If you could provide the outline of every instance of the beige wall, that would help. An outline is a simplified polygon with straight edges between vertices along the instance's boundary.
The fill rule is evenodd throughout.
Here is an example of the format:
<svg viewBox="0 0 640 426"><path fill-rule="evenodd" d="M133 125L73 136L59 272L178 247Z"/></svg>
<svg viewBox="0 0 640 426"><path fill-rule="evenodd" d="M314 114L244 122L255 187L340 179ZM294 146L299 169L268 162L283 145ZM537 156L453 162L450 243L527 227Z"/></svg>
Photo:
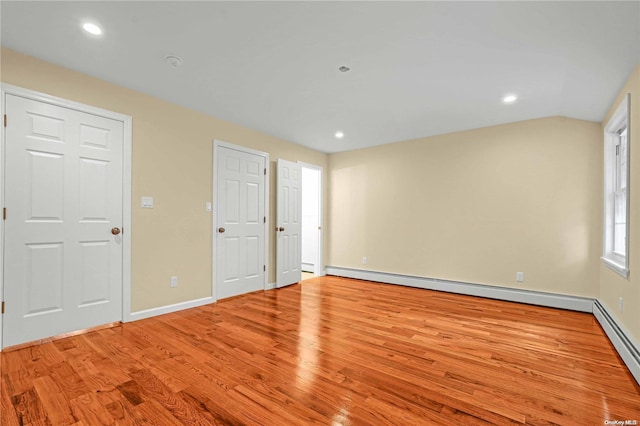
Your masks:
<svg viewBox="0 0 640 426"><path fill-rule="evenodd" d="M589 297L598 295L598 263L601 235L601 198L602 162L602 131L599 123L553 117L433 137L330 155L330 257L328 265L356 268ZM515 281L516 271L525 272L525 283ZM361 264L363 255L367 257L367 266Z"/></svg>
<svg viewBox="0 0 640 426"><path fill-rule="evenodd" d="M212 142L214 138L270 153L271 159L270 230L275 226L275 160L279 157L320 165L325 168L325 249L325 264L599 298L636 339L640 339L640 236L632 219L640 216L640 198L633 196L634 183L640 179L640 131L640 115L632 112L631 157L631 275L627 281L600 264L602 232L602 124L554 117L433 137L338 154L327 155L3 48L0 75L3 82L133 116L133 170L132 311L137 311L209 296L211 283L211 216L203 210L212 193ZM613 112L626 92L632 93L632 111L640 98L640 66L633 74L611 108ZM275 281L275 234L270 232L270 282ZM138 206L142 195L154 196L156 208L147 211ZM180 287L169 289L170 275L179 275ZM617 300L621 295L626 300L623 314L617 313ZM515 271L525 271L525 283L515 283ZM363 256L368 258L367 266L360 263Z"/></svg>
<svg viewBox="0 0 640 426"><path fill-rule="evenodd" d="M205 202L212 200L212 172L213 138L270 153L271 162L270 209L271 230L275 228L275 172L274 161L279 157L294 161L298 160L324 167L326 177L327 155L188 109L3 48L1 60L1 78L3 82L128 115L133 116L132 215L132 312L211 296L212 252L211 248L212 220L211 214L204 211ZM270 282L275 282L275 234L270 231ZM155 209L140 209L140 196L154 196ZM168 282L173 274L179 276L179 287L170 289Z"/></svg>
<svg viewBox="0 0 640 426"><path fill-rule="evenodd" d="M639 195L640 179L640 64L634 71L612 105L603 123L600 131L601 137L601 149L604 150L603 143L604 127L626 94L631 92L631 115L630 146L629 150L630 158L630 218L629 265L630 273L628 279L623 278L599 262L600 276L599 300L603 303L620 324L634 336L636 342L640 342L640 199ZM618 298L623 296L624 304L622 313L618 311ZM603 182L600 182L599 191L603 192Z"/></svg>

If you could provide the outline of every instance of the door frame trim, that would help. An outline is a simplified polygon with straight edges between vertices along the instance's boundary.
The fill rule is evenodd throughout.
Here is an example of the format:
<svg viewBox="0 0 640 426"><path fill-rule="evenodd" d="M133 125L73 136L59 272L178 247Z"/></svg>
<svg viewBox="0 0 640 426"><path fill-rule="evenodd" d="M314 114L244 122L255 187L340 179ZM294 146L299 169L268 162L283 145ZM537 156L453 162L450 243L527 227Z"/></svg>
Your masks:
<svg viewBox="0 0 640 426"><path fill-rule="evenodd" d="M270 166L269 153L226 142L218 139L213 139L213 155L212 159L213 163L212 174L212 224L211 233L212 255L212 298L215 303L218 299L216 277L217 256L216 249L216 233L215 235L217 216L217 168L216 164L220 147L256 155L263 157L265 161L266 174L264 176L264 215L266 219L264 226L264 233L265 237L264 244L264 259L265 269L263 279L263 290L269 289L268 283L268 279L270 271L269 244L269 227L270 219L269 215L270 207L269 201L270 177Z"/></svg>
<svg viewBox="0 0 640 426"><path fill-rule="evenodd" d="M111 111L74 101L23 88L2 82L0 90L0 115L4 116L6 112L6 95L12 95L110 119L123 122L123 161L122 166L123 174L122 211L123 215L122 262L122 316L121 321L126 322L131 321L131 260L132 212L131 208L132 184L131 180L132 160L132 117L127 115ZM3 207L5 199L4 182L5 142L6 132L3 125L0 140L0 200ZM4 241L4 220L0 228L0 279L0 295L4 296L4 284L3 279L4 255L3 251ZM0 351L3 346L2 333L3 328L2 315L0 315Z"/></svg>
<svg viewBox="0 0 640 426"><path fill-rule="evenodd" d="M300 161L296 162L301 165L302 168L317 170L319 174L318 213L318 221L321 228L319 234L317 264L314 272L316 276L322 276L326 275L323 262L324 261L323 257L324 243L323 245L325 227L324 226L324 214L323 191L324 187L323 183L324 175L323 167L313 164Z"/></svg>

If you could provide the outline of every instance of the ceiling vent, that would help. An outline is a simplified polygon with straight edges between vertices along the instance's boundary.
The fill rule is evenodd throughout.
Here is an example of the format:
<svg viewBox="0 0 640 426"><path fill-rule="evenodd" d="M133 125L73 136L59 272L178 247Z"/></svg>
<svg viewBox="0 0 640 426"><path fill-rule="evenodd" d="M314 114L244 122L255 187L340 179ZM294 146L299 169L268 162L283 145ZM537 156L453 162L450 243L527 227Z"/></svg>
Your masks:
<svg viewBox="0 0 640 426"><path fill-rule="evenodd" d="M170 65L173 67L178 67L182 65L183 61L181 57L173 55L169 55L165 56L165 61Z"/></svg>

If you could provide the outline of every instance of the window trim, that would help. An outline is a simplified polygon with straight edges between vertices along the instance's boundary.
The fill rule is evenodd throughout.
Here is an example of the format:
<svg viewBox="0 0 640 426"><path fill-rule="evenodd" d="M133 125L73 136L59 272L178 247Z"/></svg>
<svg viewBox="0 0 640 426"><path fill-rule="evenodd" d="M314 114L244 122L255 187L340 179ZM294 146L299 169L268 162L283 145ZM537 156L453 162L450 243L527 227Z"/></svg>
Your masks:
<svg viewBox="0 0 640 426"><path fill-rule="evenodd" d="M626 95L604 128L604 178L603 251L601 259L606 266L625 278L629 277L629 264L630 196L630 142L631 138L630 117L631 95ZM615 230L614 204L613 195L617 189L618 185L616 173L617 169L615 154L616 145L620 137L620 130L626 127L626 156L626 218L625 255L615 253L613 245L613 238Z"/></svg>

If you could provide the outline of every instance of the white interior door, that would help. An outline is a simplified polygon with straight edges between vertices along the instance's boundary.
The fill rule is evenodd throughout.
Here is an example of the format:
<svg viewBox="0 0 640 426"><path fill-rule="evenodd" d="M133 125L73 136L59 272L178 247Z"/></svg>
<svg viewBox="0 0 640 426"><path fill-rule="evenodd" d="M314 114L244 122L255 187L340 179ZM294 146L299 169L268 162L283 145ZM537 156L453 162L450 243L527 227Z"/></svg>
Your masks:
<svg viewBox="0 0 640 426"><path fill-rule="evenodd" d="M216 236L216 276L217 298L224 298L264 289L265 259L264 239L265 235L265 186L266 160L264 156L220 146L217 151L216 176L216 227L214 231Z"/></svg>
<svg viewBox="0 0 640 426"><path fill-rule="evenodd" d="M122 122L13 95L7 94L5 103L8 120L5 136L5 206L4 297L6 307L3 324L3 343L5 347L77 330L122 320L122 279L123 257L121 228L123 219L122 180L124 127Z"/></svg>
<svg viewBox="0 0 640 426"><path fill-rule="evenodd" d="M299 164L278 158L277 169L277 219L276 223L277 269L277 277L276 284L278 288L301 281L301 249L302 245L301 230L301 168Z"/></svg>

